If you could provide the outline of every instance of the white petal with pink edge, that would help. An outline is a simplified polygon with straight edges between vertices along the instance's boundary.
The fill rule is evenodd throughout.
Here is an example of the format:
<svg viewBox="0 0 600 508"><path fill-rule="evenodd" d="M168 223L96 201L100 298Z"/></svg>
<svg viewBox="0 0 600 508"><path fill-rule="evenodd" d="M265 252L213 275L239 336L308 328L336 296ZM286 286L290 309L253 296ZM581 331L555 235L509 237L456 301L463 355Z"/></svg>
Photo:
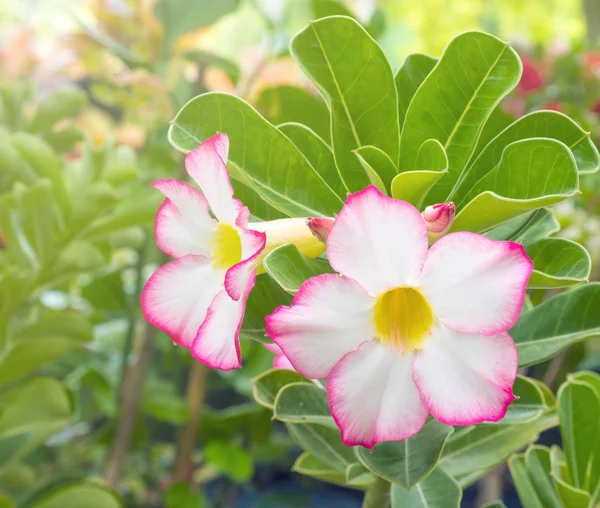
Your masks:
<svg viewBox="0 0 600 508"><path fill-rule="evenodd" d="M280 307L266 318L266 334L277 343L296 370L305 377L315 379L325 379L333 366L347 353L356 349L362 342L370 340L374 334L372 319L372 308L374 301L357 281L332 274L325 274L312 278L303 283L296 294L290 307Z"/></svg>
<svg viewBox="0 0 600 508"><path fill-rule="evenodd" d="M440 422L451 425L472 425L487 421L496 422L503 418L509 405L514 399L512 389L516 376L518 364L517 351L512 338L506 333L490 336L459 333L440 325L426 341L422 350L415 354L413 365L413 377L424 403L435 418Z"/></svg>
<svg viewBox="0 0 600 508"><path fill-rule="evenodd" d="M233 198L233 189L230 182L226 164L229 145L228 137L224 134L218 134L205 141L186 156L185 161L185 166L189 174L196 182L206 197L213 213L218 220L233 225L242 211L243 207L240 201Z"/></svg>
<svg viewBox="0 0 600 508"><path fill-rule="evenodd" d="M376 341L362 343L358 350L347 354L332 370L327 380L328 399L331 412L342 434L342 441L348 446L361 445L370 449L378 442L406 439L416 434L423 426L429 413L421 400L417 388L412 379L412 354L399 354Z"/></svg>
<svg viewBox="0 0 600 508"><path fill-rule="evenodd" d="M167 198L158 210L155 222L155 234L157 244L162 251L169 255L176 257L193 254L206 256L210 255L214 228L218 223L209 215L207 199L196 189L175 179L154 181L152 186L162 192Z"/></svg>
<svg viewBox="0 0 600 508"><path fill-rule="evenodd" d="M466 232L450 233L436 242L430 249L420 278L417 285L431 306L435 315L447 326L459 332L492 335L510 329L518 320L524 300L526 288L533 266L522 246L512 242L495 241L481 235Z"/></svg>
<svg viewBox="0 0 600 508"><path fill-rule="evenodd" d="M141 305L143 313L148 322L167 333L173 341L184 347L189 348L196 336L199 328L206 316L208 309L216 295L223 288L223 273L213 270L210 259L199 256L189 255L177 259L162 266L150 277L141 294Z"/></svg>
<svg viewBox="0 0 600 508"><path fill-rule="evenodd" d="M266 241L266 237L265 233L244 229L240 229L239 231L242 248L242 261L228 269L225 276L225 288L230 297L234 300L239 300L248 284L249 280L254 276L256 267L256 260L265 247Z"/></svg>
<svg viewBox="0 0 600 508"><path fill-rule="evenodd" d="M327 241L327 252L331 265L336 271L359 282L371 295L376 296L392 288L414 284L420 273L426 257L428 242L426 225L417 209L406 202L392 199L384 195L372 185L349 196L342 210L334 222Z"/></svg>
<svg viewBox="0 0 600 508"><path fill-rule="evenodd" d="M232 300L225 290L218 293L214 299L191 347L191 352L193 357L213 368L224 370L231 370L241 366L241 356L239 340L239 333L241 328L248 296L255 283L255 276L253 271L241 298L237 301Z"/></svg>

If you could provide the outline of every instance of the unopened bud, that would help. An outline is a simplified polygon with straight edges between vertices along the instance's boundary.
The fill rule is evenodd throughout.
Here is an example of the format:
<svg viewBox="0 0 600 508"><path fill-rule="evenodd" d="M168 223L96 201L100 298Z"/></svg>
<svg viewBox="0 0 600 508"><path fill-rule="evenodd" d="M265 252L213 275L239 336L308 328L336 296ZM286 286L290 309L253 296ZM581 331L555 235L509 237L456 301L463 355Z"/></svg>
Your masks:
<svg viewBox="0 0 600 508"><path fill-rule="evenodd" d="M442 203L429 206L422 212L422 216L426 224L430 243L438 239L447 233L450 229L454 221L455 215L455 204L451 202L449 203Z"/></svg>
<svg viewBox="0 0 600 508"><path fill-rule="evenodd" d="M308 227L314 236L321 242L326 243L328 236L334 222L334 219L326 217L316 218L310 217L306 219L306 223Z"/></svg>

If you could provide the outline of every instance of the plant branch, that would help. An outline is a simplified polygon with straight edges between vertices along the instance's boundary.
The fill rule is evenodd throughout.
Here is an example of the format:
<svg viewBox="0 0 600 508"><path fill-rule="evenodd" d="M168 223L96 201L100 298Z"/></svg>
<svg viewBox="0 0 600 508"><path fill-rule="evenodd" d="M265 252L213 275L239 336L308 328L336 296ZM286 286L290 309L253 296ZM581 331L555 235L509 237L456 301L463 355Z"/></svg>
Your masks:
<svg viewBox="0 0 600 508"><path fill-rule="evenodd" d="M177 445L177 452L173 467L172 478L172 482L190 481L193 470L193 457L198 431L202 417L203 409L207 386L207 380L210 369L205 365L199 362L194 362L189 375L186 393L186 399L188 411L188 419L179 437Z"/></svg>

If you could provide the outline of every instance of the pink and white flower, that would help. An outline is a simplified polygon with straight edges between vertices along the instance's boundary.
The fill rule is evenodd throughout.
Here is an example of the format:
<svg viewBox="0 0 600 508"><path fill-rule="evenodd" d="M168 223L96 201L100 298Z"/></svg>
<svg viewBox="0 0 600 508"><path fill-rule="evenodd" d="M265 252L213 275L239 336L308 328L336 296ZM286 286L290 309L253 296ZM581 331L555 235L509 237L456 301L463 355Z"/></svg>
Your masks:
<svg viewBox="0 0 600 508"><path fill-rule="evenodd" d="M141 295L142 310L148 322L167 333L175 343L190 350L196 359L212 367L227 370L241 366L239 334L248 296L255 282L258 257L265 247L266 233L248 229L249 211L240 201L234 198L226 164L229 147L228 137L224 134L218 134L204 142L185 157L186 170L201 190L174 179L156 181L152 185L165 195L166 199L158 211L155 224L156 243L162 251L176 258L160 268L150 277Z"/></svg>
<svg viewBox="0 0 600 508"><path fill-rule="evenodd" d="M430 414L444 424L467 425L502 419L514 397L512 391L517 369L517 350L507 331L514 325L520 314L532 265L522 246L516 243L495 241L474 233L460 232L445 235L429 249L426 223L419 212L411 204L384 196L373 185L348 197L329 234L327 252L331 266L342 275L326 274L309 279L300 287L290 307L280 307L267 318L267 333L274 340L297 371L308 378L327 379L328 402L333 416L342 433L343 443L371 448L378 442L407 439L419 431Z"/></svg>
<svg viewBox="0 0 600 508"><path fill-rule="evenodd" d="M295 371L294 367L291 364L281 349L277 344L264 344L265 348L269 351L275 355L273 362L273 367L277 369L290 370Z"/></svg>

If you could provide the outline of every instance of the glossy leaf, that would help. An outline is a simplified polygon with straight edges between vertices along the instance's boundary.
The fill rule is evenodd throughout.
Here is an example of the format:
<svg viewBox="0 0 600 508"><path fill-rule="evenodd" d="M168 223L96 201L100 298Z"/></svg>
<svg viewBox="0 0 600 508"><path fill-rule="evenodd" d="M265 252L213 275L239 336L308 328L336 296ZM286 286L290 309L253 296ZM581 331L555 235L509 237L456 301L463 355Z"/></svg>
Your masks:
<svg viewBox="0 0 600 508"><path fill-rule="evenodd" d="M509 469L510 471L523 508L544 508L544 507L536 492L535 488L529 476L525 463L524 455L514 455L508 462Z"/></svg>
<svg viewBox="0 0 600 508"><path fill-rule="evenodd" d="M585 248L576 242L562 238L546 238L527 245L526 250L534 265L534 269L528 284L528 289L548 289L566 287L588 281L591 268L591 257Z"/></svg>
<svg viewBox="0 0 600 508"><path fill-rule="evenodd" d="M472 427L464 427L458 430L451 436L446 445L439 463L443 470L454 477L488 469L504 461L513 453L537 440L539 433L557 425L557 417L553 415L545 415L531 422L517 425L480 425Z"/></svg>
<svg viewBox="0 0 600 508"><path fill-rule="evenodd" d="M519 366L523 367L539 363L551 358L567 347L579 341L600 335L600 314L596 311L600 306L600 284L594 283L579 287L551 298L533 309L523 314L518 322L510 331L519 352Z"/></svg>
<svg viewBox="0 0 600 508"><path fill-rule="evenodd" d="M387 195L392 183L398 172L394 163L387 154L378 148L373 146L363 146L355 150L354 153L369 177L370 183L378 187L381 192Z"/></svg>
<svg viewBox="0 0 600 508"><path fill-rule="evenodd" d="M570 508L589 508L591 499L589 493L581 489L578 489L570 485L563 480L555 476L554 479L554 483L559 496L562 500L563 506Z"/></svg>
<svg viewBox="0 0 600 508"><path fill-rule="evenodd" d="M349 11L341 1L337 0L311 0L311 5L314 19L318 19L326 17L340 15L354 18L353 14Z"/></svg>
<svg viewBox="0 0 600 508"><path fill-rule="evenodd" d="M429 139L422 144L418 151L415 170L401 173L395 177L392 183L392 196L396 199L405 200L419 208L425 197L434 184L448 172L448 160L443 147L440 142L434 139Z"/></svg>
<svg viewBox="0 0 600 508"><path fill-rule="evenodd" d="M287 137L263 118L250 105L238 98L224 93L207 93L191 100L178 112L169 129L169 140L174 147L183 152L190 152L203 141L217 132L227 133L230 140L229 160L238 167L254 190L275 208L291 216L332 215L341 209L342 201L326 183Z"/></svg>
<svg viewBox="0 0 600 508"><path fill-rule="evenodd" d="M204 456L205 460L219 471L223 473L234 481L240 483L248 482L252 477L254 473L254 465L250 453L240 446L230 442L212 440L205 445L204 452Z"/></svg>
<svg viewBox="0 0 600 508"><path fill-rule="evenodd" d="M257 100L256 106L259 112L274 125L292 122L302 124L314 131L324 141L329 142L330 138L329 111L323 100L312 93L304 89L287 85L282 85L277 87L263 89Z"/></svg>
<svg viewBox="0 0 600 508"><path fill-rule="evenodd" d="M437 467L426 477L416 484L409 490L399 485L392 485L391 494L391 508L459 508L462 497L462 490L453 478Z"/></svg>
<svg viewBox="0 0 600 508"><path fill-rule="evenodd" d="M294 144L297 148L307 159L312 166L323 179L342 200L346 199L347 190L342 181L336 167L333 154L329 146L313 131L304 125L297 123L287 123L278 125L278 129L286 135Z"/></svg>
<svg viewBox="0 0 600 508"><path fill-rule="evenodd" d="M513 388L513 392L518 398L508 408L506 415L500 422L500 424L510 424L527 423L535 420L541 416L548 408L542 391L535 380L522 376L517 376Z"/></svg>
<svg viewBox="0 0 600 508"><path fill-rule="evenodd" d="M278 392L287 384L302 382L311 383L296 372L290 370L272 369L265 372L253 379L253 396L257 403L269 409L273 409Z"/></svg>
<svg viewBox="0 0 600 508"><path fill-rule="evenodd" d="M342 443L340 433L337 427L333 427L316 424L299 424L287 423L286 426L292 439L312 455L345 475L346 468L356 461L352 448L347 446Z"/></svg>
<svg viewBox="0 0 600 508"><path fill-rule="evenodd" d="M357 462L349 465L346 470L346 485L357 485L366 487L375 481L377 477L370 472L361 464Z"/></svg>
<svg viewBox="0 0 600 508"><path fill-rule="evenodd" d="M393 483L409 488L417 483L431 472L436 465L448 436L452 433L453 427L444 425L432 419L428 421L420 432L414 436L405 440L380 443L376 444L372 451L362 447L355 447L356 454L363 465L375 474Z"/></svg>
<svg viewBox="0 0 600 508"><path fill-rule="evenodd" d="M295 245L289 244L277 248L267 255L263 263L266 270L271 277L287 292L293 294L297 291L301 284L309 278L318 275L325 273L334 273L328 262L324 260L308 258L301 253Z"/></svg>
<svg viewBox="0 0 600 508"><path fill-rule="evenodd" d="M305 452L299 456L295 463L292 467L292 471L323 481L337 485L346 485L346 480L345 475L309 453Z"/></svg>
<svg viewBox="0 0 600 508"><path fill-rule="evenodd" d="M560 230L560 226L557 220L548 209L542 208L529 213L518 216L486 232L484 236L497 240L508 240L521 243L530 243L548 236Z"/></svg>
<svg viewBox="0 0 600 508"><path fill-rule="evenodd" d="M300 382L302 383L293 383L285 385L278 393L274 403L273 417L278 420L291 423L314 423L335 426L329 410L327 398L327 393L323 387L312 383Z"/></svg>
<svg viewBox="0 0 600 508"><path fill-rule="evenodd" d="M414 53L407 56L395 76L395 80L398 96L399 126L402 129L408 108L417 90L436 64L439 59L420 53Z"/></svg>
<svg viewBox="0 0 600 508"><path fill-rule="evenodd" d="M553 111L538 111L525 116L519 119L503 131L491 141L465 171L462 179L451 196L459 208L465 204L464 198L472 194L471 190L490 170L498 165L503 156L504 150L511 144L517 141L532 138L549 138L559 140L573 152L579 174L594 173L600 166L600 154L587 133L571 119L561 113Z"/></svg>
<svg viewBox="0 0 600 508"><path fill-rule="evenodd" d="M505 111L500 104L492 112L492 113L486 122L479 138L473 157L477 157L479 154L488 144L493 139L503 131L515 121L515 117Z"/></svg>
<svg viewBox="0 0 600 508"><path fill-rule="evenodd" d="M531 480L535 488L538 498L542 501L544 508L561 508L561 504L552 482L551 475L551 471L550 450L544 446L532 445L526 452L524 458L527 469Z"/></svg>
<svg viewBox="0 0 600 508"><path fill-rule="evenodd" d="M600 398L592 386L582 381L569 381L560 387L557 397L562 441L573 487L584 489L588 488L592 480L596 484L597 478L589 479L595 452L600 448Z"/></svg>
<svg viewBox="0 0 600 508"><path fill-rule="evenodd" d="M382 51L360 24L350 17L332 16L315 21L298 33L290 42L290 52L303 70L319 88L331 110L331 125L332 143L336 163L346 187L351 191L360 190L371 182L352 151L370 144L380 149L394 161L398 160L398 113L396 93L392 71Z"/></svg>
<svg viewBox="0 0 600 508"><path fill-rule="evenodd" d="M435 185L427 198L426 204L444 202L465 168L474 150L485 123L500 100L517 85L521 72L521 64L517 55L508 44L488 34L477 32L466 32L453 39L446 48L438 63L423 82L414 95L407 112L404 127L401 134L399 168L401 172L414 170L419 148L429 138L437 139L443 146L448 156L449 164L449 173Z"/></svg>
<svg viewBox="0 0 600 508"><path fill-rule="evenodd" d="M485 231L516 216L529 211L556 203L578 192L578 178L575 160L567 147L559 141L539 138L514 142L505 149L498 164L487 172L485 176L473 187L463 200L456 203L457 207L462 208L457 214L452 230L457 231L465 230L475 232Z"/></svg>

